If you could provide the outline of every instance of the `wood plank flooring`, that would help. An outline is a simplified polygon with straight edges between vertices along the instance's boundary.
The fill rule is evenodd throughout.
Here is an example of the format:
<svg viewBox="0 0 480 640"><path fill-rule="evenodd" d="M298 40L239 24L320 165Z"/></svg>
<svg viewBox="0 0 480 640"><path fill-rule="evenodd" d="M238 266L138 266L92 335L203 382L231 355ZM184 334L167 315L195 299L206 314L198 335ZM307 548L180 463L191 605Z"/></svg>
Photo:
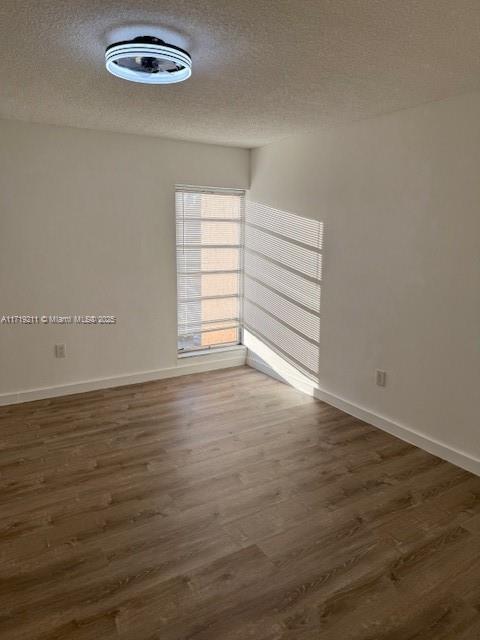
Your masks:
<svg viewBox="0 0 480 640"><path fill-rule="evenodd" d="M8 407L0 409L0 638L20 640L188 640L471 640L480 639L480 479L246 367L232 369Z"/></svg>

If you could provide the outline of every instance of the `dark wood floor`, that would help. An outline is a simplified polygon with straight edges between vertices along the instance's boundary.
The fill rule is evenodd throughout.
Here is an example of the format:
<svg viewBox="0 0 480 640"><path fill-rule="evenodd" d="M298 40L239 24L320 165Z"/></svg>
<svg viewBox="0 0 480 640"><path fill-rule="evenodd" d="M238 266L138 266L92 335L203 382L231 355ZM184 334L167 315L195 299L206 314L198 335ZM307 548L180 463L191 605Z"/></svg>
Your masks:
<svg viewBox="0 0 480 640"><path fill-rule="evenodd" d="M480 479L248 368L244 367L16 406L0 409L0 639L163 640L324 640L467 640L480 639Z"/></svg>

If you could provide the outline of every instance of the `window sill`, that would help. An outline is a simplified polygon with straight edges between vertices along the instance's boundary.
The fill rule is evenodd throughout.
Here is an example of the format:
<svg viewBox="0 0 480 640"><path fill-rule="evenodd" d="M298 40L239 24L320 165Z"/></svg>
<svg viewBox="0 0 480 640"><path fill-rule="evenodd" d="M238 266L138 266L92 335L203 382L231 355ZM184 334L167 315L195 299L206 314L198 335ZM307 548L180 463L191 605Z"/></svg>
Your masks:
<svg viewBox="0 0 480 640"><path fill-rule="evenodd" d="M206 349L194 350L179 354L177 356L178 359L182 359L190 357L195 357L227 352L234 351L246 351L246 347L243 345L233 345L229 346L221 347L210 349Z"/></svg>

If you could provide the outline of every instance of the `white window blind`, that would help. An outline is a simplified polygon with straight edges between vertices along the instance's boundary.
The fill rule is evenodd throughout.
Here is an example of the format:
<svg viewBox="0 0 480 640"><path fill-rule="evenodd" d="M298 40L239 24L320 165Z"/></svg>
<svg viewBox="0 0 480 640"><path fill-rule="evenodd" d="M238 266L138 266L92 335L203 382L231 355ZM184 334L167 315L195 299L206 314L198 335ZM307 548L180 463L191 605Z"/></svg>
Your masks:
<svg viewBox="0 0 480 640"><path fill-rule="evenodd" d="M177 186L176 194L177 302L178 348L179 353L240 343L242 280L242 263L244 191L218 189L212 190Z"/></svg>

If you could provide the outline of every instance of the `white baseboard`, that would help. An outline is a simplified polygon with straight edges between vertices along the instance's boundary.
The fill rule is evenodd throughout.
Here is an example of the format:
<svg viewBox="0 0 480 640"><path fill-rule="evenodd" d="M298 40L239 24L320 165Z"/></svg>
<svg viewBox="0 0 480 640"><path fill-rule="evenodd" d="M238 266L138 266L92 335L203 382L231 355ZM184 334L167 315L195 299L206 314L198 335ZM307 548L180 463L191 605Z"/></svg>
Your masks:
<svg viewBox="0 0 480 640"><path fill-rule="evenodd" d="M100 378L84 381L69 383L62 385L24 390L12 393L0 394L0 406L8 405L96 390L145 382L169 378L196 373L245 365L246 359L246 349L242 347L237 347L230 350L217 353L211 353L178 359L178 365L174 367L104 378Z"/></svg>
<svg viewBox="0 0 480 640"><path fill-rule="evenodd" d="M288 381L272 369L268 364L248 350L246 364L270 376L294 387L361 420L385 431L396 437L473 473L480 476L480 460L465 452L424 434L417 430L398 423L388 418L375 413L370 410L350 402L343 398L322 389L312 381L311 388L305 388L304 376L299 375L298 380L292 380L291 375Z"/></svg>

